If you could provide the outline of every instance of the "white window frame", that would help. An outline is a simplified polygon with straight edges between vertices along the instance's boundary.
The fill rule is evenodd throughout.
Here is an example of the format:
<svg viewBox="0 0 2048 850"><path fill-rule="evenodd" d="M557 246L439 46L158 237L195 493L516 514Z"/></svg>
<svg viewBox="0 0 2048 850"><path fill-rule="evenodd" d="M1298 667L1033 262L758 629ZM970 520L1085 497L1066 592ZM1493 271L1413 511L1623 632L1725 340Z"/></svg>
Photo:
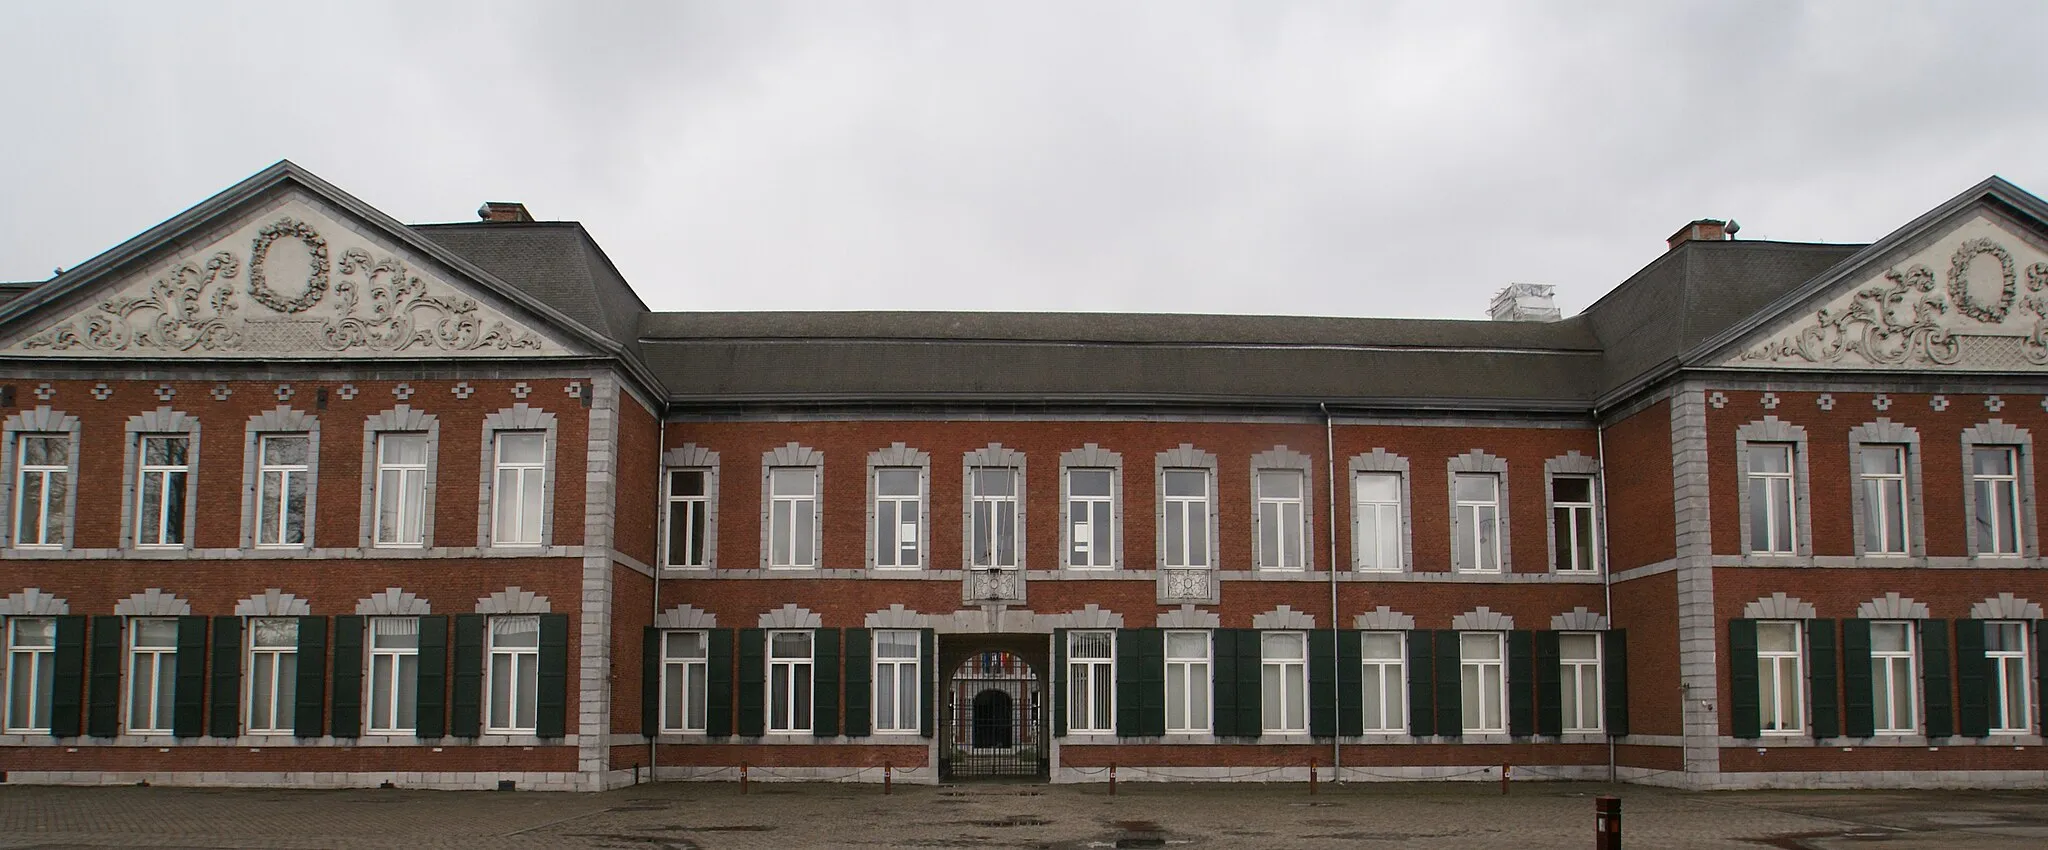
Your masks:
<svg viewBox="0 0 2048 850"><path fill-rule="evenodd" d="M1376 470L1358 470L1352 475L1354 568L1361 572L1399 573L1405 569L1404 544L1406 474L1398 471ZM1369 498L1363 493L1368 479L1376 480L1391 479L1394 489L1393 499ZM1368 536L1365 531L1368 526L1373 529L1372 537L1378 543L1369 554L1365 542Z"/></svg>
<svg viewBox="0 0 2048 850"><path fill-rule="evenodd" d="M1806 729L1806 706L1804 656L1807 645L1804 620L1757 620L1758 640L1757 646L1759 693L1759 728L1762 735L1787 737L1803 735ZM1793 648L1789 650L1766 650L1762 635L1767 626L1789 629L1793 639ZM1789 693L1782 690L1781 683L1788 680L1794 684ZM1774 718L1778 728L1773 728ZM1789 666L1790 676L1785 675Z"/></svg>
<svg viewBox="0 0 2048 850"><path fill-rule="evenodd" d="M1454 517L1452 525L1454 538L1458 539L1452 550L1455 572L1493 574L1506 571L1502 556L1504 548L1504 535L1502 487L1504 475L1496 472L1455 472L1451 477ZM1466 479L1484 481L1491 486L1491 497L1482 499L1459 497L1459 482ZM1460 559L1460 546L1469 543L1473 561L1469 562ZM1487 530L1490 526L1492 530L1490 546L1487 539ZM1469 533L1470 541L1463 539Z"/></svg>
<svg viewBox="0 0 2048 850"><path fill-rule="evenodd" d="M1908 620L1874 620L1869 622L1871 641L1870 647L1873 731L1877 735L1911 735L1919 732L1920 713L1918 656L1919 644L1916 622ZM1904 638L1904 650L1882 650L1878 644L1879 628L1897 630ZM1901 673L1904 679L1904 694L1897 693L1895 686Z"/></svg>
<svg viewBox="0 0 2048 850"><path fill-rule="evenodd" d="M376 466L372 508L373 546L380 548L423 548L426 544L425 531L428 517L427 480L429 476L432 436L426 432L388 431L375 434ZM386 440L418 440L429 457L418 462L390 461L385 456ZM392 512L398 527L387 534L384 509L387 501L395 502ZM404 532L408 515L413 521L414 539L406 539Z"/></svg>
<svg viewBox="0 0 2048 850"><path fill-rule="evenodd" d="M1063 508L1065 529L1063 562L1067 568L1078 570L1109 570L1117 568L1120 561L1117 525L1120 470L1113 467L1089 467L1073 466L1063 470L1065 501ZM1108 495L1082 495L1077 493L1073 485L1076 475L1102 475L1109 481ZM1075 557L1084 551L1086 556L1085 560Z"/></svg>
<svg viewBox="0 0 2048 850"><path fill-rule="evenodd" d="M413 734L417 729L417 701L419 618L408 616L375 616L367 618L365 625L366 679L364 722L369 733L390 735ZM410 627L414 639L411 647L380 647L377 642L380 625L396 626L402 623ZM402 697L407 690L402 684L406 678L412 679L414 700L408 707ZM410 725L399 723L406 709L414 711L414 722ZM378 724L380 711L388 714L389 722Z"/></svg>
<svg viewBox="0 0 2048 850"><path fill-rule="evenodd" d="M765 693L766 730L768 734L809 734L813 728L817 695L813 692L815 679L816 635L810 629L781 629L768 631L765 635L765 651L767 670ZM777 637L783 635L800 635L804 639L806 650L802 655L777 655Z"/></svg>
<svg viewBox="0 0 2048 850"><path fill-rule="evenodd" d="M819 566L819 553L816 546L819 531L816 527L821 501L822 477L818 468L810 466L775 466L768 470L770 547L763 553L770 569L813 569ZM809 479L808 492L783 492L777 488L778 473L801 474ZM787 560L777 562L775 544L785 545ZM805 529L807 523L812 527Z"/></svg>
<svg viewBox="0 0 2048 850"><path fill-rule="evenodd" d="M538 674L540 617L533 614L489 616L486 622L486 654L484 706L486 732L492 734L534 734L537 729L538 701ZM531 628L518 630L517 634L532 634L532 645L501 643L499 624L525 620ZM511 680L506 683L504 699L499 698L499 679L507 677ZM508 669L500 672L501 657ZM531 667L532 675L525 673Z"/></svg>
<svg viewBox="0 0 2048 850"><path fill-rule="evenodd" d="M1988 687L1987 699L1992 701L1990 733L2002 735L2022 735L2031 732L2034 712L2032 660L2030 654L2029 623L2025 621L1992 620L1983 622L1986 629L1986 656L1993 670ZM2018 649L1991 649L1991 634L1999 630L2008 630L2017 636L2012 643ZM2013 707L2016 697L2019 723L2013 725L2011 713L2007 709Z"/></svg>
<svg viewBox="0 0 2048 850"><path fill-rule="evenodd" d="M1964 459L1972 493L1973 512L1966 520L1970 525L1976 556L1987 558L2016 558L2022 556L2026 537L2021 506L2021 464L2023 456L2018 446L2006 445L1975 445ZM1977 471L1976 455L1986 453L2003 455L2008 463L2009 473L1988 473ZM1996 511L1992 515L1993 523L1987 528L1982 521L1988 511ZM2003 534L2001 524L2010 526L2010 535ZM1992 496L1993 505L1987 508L1986 495Z"/></svg>
<svg viewBox="0 0 2048 850"><path fill-rule="evenodd" d="M311 543L313 483L313 435L302 433L261 433L256 435L255 515L253 523L254 546L258 548L300 549ZM295 440L305 443L305 460L295 463L270 461L268 450L274 440L281 443ZM293 478L302 479L305 490L296 519L296 529L291 527L290 495ZM277 523L270 527L265 521L274 511ZM266 539L266 529L275 531L277 539ZM299 539L295 541L288 539L295 530ZM278 480L272 483L273 474Z"/></svg>
<svg viewBox="0 0 2048 850"><path fill-rule="evenodd" d="M493 458L490 514L491 520L491 545L502 547L532 547L545 545L546 533L548 470L550 459L548 431L533 429L502 429L493 431ZM531 439L538 442L541 456L539 461L507 460L504 453L509 439ZM529 479L538 479L540 485L535 492L537 504L529 504L526 496ZM511 515L513 529L506 528L508 508ZM531 537L521 531L531 524Z"/></svg>
<svg viewBox="0 0 2048 850"><path fill-rule="evenodd" d="M125 686L122 690L124 701L123 710L127 733L138 735L167 735L172 733L174 720L177 653L177 620L173 617L130 617L124 625L127 629ZM171 637L167 644L143 646L141 642L142 626L145 622L169 624ZM147 704L151 717L137 717L137 709L142 705L139 673L145 663L149 665L150 675Z"/></svg>
<svg viewBox="0 0 2048 850"><path fill-rule="evenodd" d="M48 733L51 729L54 689L54 661L57 621L54 617L9 617L6 622L7 650L5 731L9 733ZM47 643L31 643L24 640L22 633L26 624L45 624L49 637ZM25 693L27 704L21 705L16 697ZM22 709L26 710L27 718L19 716Z"/></svg>
<svg viewBox="0 0 2048 850"><path fill-rule="evenodd" d="M1599 632L1562 632L1558 634L1561 690L1562 731L1567 734L1601 733L1604 729L1605 697L1604 690L1604 634ZM1566 650L1574 639L1581 639L1591 646L1591 657L1573 657Z"/></svg>
<svg viewBox="0 0 2048 850"><path fill-rule="evenodd" d="M1363 719L1363 731L1369 734L1395 734L1408 732L1408 689L1406 655L1407 651L1407 632L1394 630L1373 630L1360 633L1362 668L1361 683L1366 694L1371 694L1377 684L1380 710L1377 717L1369 709L1376 701L1362 697L1361 706L1366 712ZM1391 657L1371 655L1368 649L1374 636L1392 636L1396 651Z"/></svg>
<svg viewBox="0 0 2048 850"><path fill-rule="evenodd" d="M877 734L918 734L921 720L921 633L912 629L877 629L872 633L873 649L871 656L874 668L872 681L873 705L873 731ZM883 648L886 644L908 652L902 655L884 655Z"/></svg>
<svg viewBox="0 0 2048 850"><path fill-rule="evenodd" d="M1168 520L1179 517L1179 536L1180 560L1174 558L1175 541L1168 530L1169 522L1163 521L1160 527L1163 567L1177 569L1212 569L1215 565L1211 507L1214 496L1214 477L1209 469L1179 467L1161 470L1160 500L1164 517ZM1203 483L1203 492L1199 495L1169 495L1166 487L1167 479L1177 476L1188 476ZM1200 517L1201 527L1195 530L1190 519ZM1201 546L1201 558L1195 558L1194 543Z"/></svg>
<svg viewBox="0 0 2048 850"><path fill-rule="evenodd" d="M1600 558L1597 505L1599 481L1597 475L1574 473L1560 473L1549 476L1548 487L1552 526L1552 569L1557 572L1572 574L1590 574L1598 571ZM1568 501L1558 498L1557 485L1566 481L1584 482L1587 491L1584 501ZM1585 562L1581 563L1580 555L1585 555ZM1582 551L1579 544L1586 543Z"/></svg>
<svg viewBox="0 0 2048 850"><path fill-rule="evenodd" d="M664 504L661 558L664 566L673 569L704 569L710 566L711 489L713 472L710 468L671 466L663 469ZM698 475L699 486L696 494L677 494L678 476ZM682 535L683 553L682 563L675 558L675 544L678 534ZM684 516L677 516L679 508Z"/></svg>
<svg viewBox="0 0 2048 850"><path fill-rule="evenodd" d="M1022 537L1023 471L1021 467L976 465L967 469L970 496L968 540L969 567L975 569L1015 569L1021 566ZM983 492L984 472L1005 474L1010 485L1008 493ZM1010 535L1007 547L1001 539L1004 518L1008 520ZM985 514L988 518L985 525L981 518Z"/></svg>
<svg viewBox="0 0 2048 850"><path fill-rule="evenodd" d="M1255 499L1253 520L1255 566L1262 570L1286 572L1305 572L1313 559L1310 549L1308 498L1309 476L1305 470L1289 468L1256 468L1253 472ZM1269 476L1288 476L1293 478L1296 489L1293 496L1268 492ZM1267 549L1268 528L1276 529L1272 552ZM1293 550L1289 558L1290 541Z"/></svg>
<svg viewBox="0 0 2048 850"><path fill-rule="evenodd" d="M435 542L435 500L439 446L439 424L436 417L402 404L365 418L359 529L360 547L367 549L425 549ZM401 438L418 434L425 446L422 463L384 462L384 437ZM490 430L480 431L479 488L489 488ZM477 546L488 545L487 502L480 498ZM398 520L392 529L384 528L384 505L387 498L395 503ZM408 518L414 522L414 539L406 539L401 533ZM388 488L383 470L394 471L397 484Z"/></svg>
<svg viewBox="0 0 2048 850"><path fill-rule="evenodd" d="M250 735L289 735L294 732L296 713L297 653L299 621L293 617L248 617L244 630L244 684L242 698L245 729ZM282 624L289 628L292 638L289 644L259 645L258 631L264 621ZM259 700L268 702L268 716L258 713ZM267 670L268 682L264 681Z"/></svg>
<svg viewBox="0 0 2048 850"><path fill-rule="evenodd" d="M1505 734L1507 729L1506 633L1494 631L1459 632L1461 719L1464 734ZM1494 652L1493 658L1478 657L1466 650L1476 642L1490 642Z"/></svg>
<svg viewBox="0 0 2048 850"><path fill-rule="evenodd" d="M667 734L702 734L708 729L708 708L709 632L702 630L663 630L661 634L662 667L659 698L659 732ZM674 638L693 635L696 639L696 653L679 652ZM696 723L691 720L692 712L696 713Z"/></svg>
<svg viewBox="0 0 2048 850"><path fill-rule="evenodd" d="M896 570L926 569L929 553L926 516L927 476L923 467L903 465L874 466L870 469L871 515L871 538L874 542L871 555L875 569ZM889 474L899 478L906 476L913 485L913 493L883 494L883 478Z"/></svg>
<svg viewBox="0 0 2048 850"><path fill-rule="evenodd" d="M134 523L135 549L188 549L191 542L186 536L195 506L191 501L191 486L194 475L193 452L196 442L192 435L184 433L146 433L138 435L136 493ZM184 444L184 463L151 463L149 448L153 441L176 441ZM156 492L157 509L155 518L145 517L149 491ZM173 517L171 505L174 491L178 496L180 509ZM165 542L165 537L174 531L180 539L174 542ZM154 530L154 535L144 535L147 530ZM146 541L145 537L154 537L154 542Z"/></svg>
<svg viewBox="0 0 2048 850"><path fill-rule="evenodd" d="M12 546L24 549L62 549L69 536L73 479L71 472L77 453L72 434L64 432L15 432L15 458ZM27 450L31 442L47 441L63 447L66 459L60 463L29 463ZM33 478L38 482L36 502L31 506L27 495L28 482ZM53 480L62 482L63 493L53 498L50 485Z"/></svg>
<svg viewBox="0 0 2048 850"><path fill-rule="evenodd" d="M1213 643L1210 631L1196 630L1167 630L1163 636L1165 651L1166 722L1165 731L1170 734L1207 734L1213 729ZM1175 636L1198 638L1202 649L1199 655L1188 653L1175 655ZM1175 722L1176 709L1180 715L1180 723ZM1198 714L1202 722L1193 722ZM1176 694L1176 682L1180 686Z"/></svg>
<svg viewBox="0 0 2048 850"><path fill-rule="evenodd" d="M1285 631L1264 631L1259 633L1261 664L1261 716L1262 732L1269 734L1304 734L1308 731L1310 697L1307 670L1307 636L1305 632ZM1300 655L1294 657L1273 655L1269 653L1275 643L1290 642L1297 646ZM1299 714L1299 723L1289 722L1294 714ZM1267 711L1272 706L1278 711Z"/></svg>
<svg viewBox="0 0 2048 850"><path fill-rule="evenodd" d="M1749 445L1745 459L1749 462L1744 470L1745 484L1752 506L1760 497L1764 504L1765 527L1759 530L1752 524L1747 543L1750 552L1767 555L1793 555L1797 553L1797 543L1800 524L1796 503L1797 476L1796 465L1797 446L1789 442L1756 442ZM1765 456L1782 457L1785 463L1782 470L1759 469L1756 459ZM1749 515L1754 523L1754 507Z"/></svg>
<svg viewBox="0 0 2048 850"><path fill-rule="evenodd" d="M1114 734L1116 714L1115 642L1117 636L1115 630L1074 630L1067 633L1068 693L1062 696L1069 700L1068 731L1073 734ZM1085 637L1102 637L1108 650L1100 656L1082 656L1076 652Z"/></svg>
<svg viewBox="0 0 2048 850"><path fill-rule="evenodd" d="M1861 525L1859 541L1866 557L1907 557L1912 551L1913 525L1910 509L1909 445L1889 443L1864 443L1857 447L1854 469L1861 498ZM1866 454L1889 452L1897 461L1897 472L1870 472L1863 464ZM1898 539L1890 540L1894 519L1897 525Z"/></svg>

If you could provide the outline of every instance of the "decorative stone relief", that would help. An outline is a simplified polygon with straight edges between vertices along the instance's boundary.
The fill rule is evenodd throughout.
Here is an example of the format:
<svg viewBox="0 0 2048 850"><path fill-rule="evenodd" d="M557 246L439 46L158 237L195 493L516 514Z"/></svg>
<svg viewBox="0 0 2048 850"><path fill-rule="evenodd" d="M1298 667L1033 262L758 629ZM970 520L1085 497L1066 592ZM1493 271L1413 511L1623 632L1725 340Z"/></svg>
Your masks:
<svg viewBox="0 0 2048 850"><path fill-rule="evenodd" d="M510 614L551 613L551 605L548 598L520 588L515 585L486 597L479 598L474 613L487 614Z"/></svg>
<svg viewBox="0 0 2048 850"><path fill-rule="evenodd" d="M355 614L376 616L387 615L403 616L408 615L417 616L431 614L431 606L428 602L409 592L397 587L389 587L383 591L359 600L354 610Z"/></svg>
<svg viewBox="0 0 2048 850"><path fill-rule="evenodd" d="M1747 619L1812 619L1816 617L1815 607L1795 597L1790 597L1782 592L1775 592L1769 597L1763 597L1746 605L1742 616Z"/></svg>
<svg viewBox="0 0 2048 850"><path fill-rule="evenodd" d="M791 604L785 604L781 608L759 615L757 627L767 629L813 629L822 627L822 617L806 608Z"/></svg>
<svg viewBox="0 0 2048 850"><path fill-rule="evenodd" d="M1100 608L1097 604L1089 603L1081 609L1047 617L1051 628L1090 629L1116 629L1125 627L1126 621L1121 613Z"/></svg>
<svg viewBox="0 0 2048 850"><path fill-rule="evenodd" d="M191 604L173 594L165 592L158 588L148 588L144 592L133 594L114 606L114 614L124 616L183 616L192 614Z"/></svg>
<svg viewBox="0 0 2048 850"><path fill-rule="evenodd" d="M2008 592L2002 592L1996 597L1988 598L1972 606L1970 613L1971 619L2018 620L2036 620L2044 618L2042 606Z"/></svg>
<svg viewBox="0 0 2048 850"><path fill-rule="evenodd" d="M708 629L717 627L716 615L683 603L665 611L655 619L653 625L658 628L669 629Z"/></svg>
<svg viewBox="0 0 2048 850"><path fill-rule="evenodd" d="M1452 629L1460 631L1513 631L1515 622L1511 616L1496 612L1485 606L1480 606L1472 611L1452 617Z"/></svg>
<svg viewBox="0 0 2048 850"><path fill-rule="evenodd" d="M34 586L0 599L0 616L49 616L64 615L70 613L68 603L65 599L53 596Z"/></svg>
<svg viewBox="0 0 2048 850"><path fill-rule="evenodd" d="M1191 604L1183 604L1179 608L1157 615L1156 624L1158 628L1188 629L1213 629L1220 628L1220 617L1216 612L1200 610Z"/></svg>
<svg viewBox="0 0 2048 850"><path fill-rule="evenodd" d="M1283 604L1270 611L1255 615L1253 619L1253 628L1264 630L1307 630L1316 628L1314 615L1294 610L1289 606Z"/></svg>
<svg viewBox="0 0 2048 850"><path fill-rule="evenodd" d="M1928 606L1890 591L1883 597L1875 598L1859 605L1857 616L1863 619L1926 619L1929 615Z"/></svg>
<svg viewBox="0 0 2048 850"><path fill-rule="evenodd" d="M1600 631L1609 629L1609 621L1607 617L1581 606L1570 612L1553 616L1550 621L1550 629L1562 631Z"/></svg>
<svg viewBox="0 0 2048 850"><path fill-rule="evenodd" d="M1378 606L1373 611L1357 614L1354 619L1355 628L1363 630L1407 631L1415 629L1415 621L1412 616L1394 610L1387 606Z"/></svg>
<svg viewBox="0 0 2048 850"><path fill-rule="evenodd" d="M864 617L864 624L866 628L904 629L929 627L931 618L913 609L908 609L900 603L893 603L888 608L869 613Z"/></svg>
<svg viewBox="0 0 2048 850"><path fill-rule="evenodd" d="M237 603L234 610L235 616L307 616L311 614L309 603L277 588L271 588L260 594L254 595Z"/></svg>

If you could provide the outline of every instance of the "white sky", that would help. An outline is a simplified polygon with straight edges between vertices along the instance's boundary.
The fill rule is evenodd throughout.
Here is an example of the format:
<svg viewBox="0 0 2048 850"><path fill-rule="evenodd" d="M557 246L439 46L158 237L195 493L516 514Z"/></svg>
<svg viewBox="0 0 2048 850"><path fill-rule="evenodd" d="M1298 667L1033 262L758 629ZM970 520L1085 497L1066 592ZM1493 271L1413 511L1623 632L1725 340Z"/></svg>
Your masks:
<svg viewBox="0 0 2048 850"><path fill-rule="evenodd" d="M467 221L483 200L523 201L539 218L581 220L654 309L912 309L1132 311L1479 317L1493 291L1512 281L1556 283L1565 312L1576 312L1662 252L1664 237L1694 217L1737 217L1744 238L1869 242L1993 173L2048 195L2048 2L1362 3L1204 2L498 3L1 3L0 19L0 280L36 280L85 260L279 159L290 158L404 222Z"/></svg>

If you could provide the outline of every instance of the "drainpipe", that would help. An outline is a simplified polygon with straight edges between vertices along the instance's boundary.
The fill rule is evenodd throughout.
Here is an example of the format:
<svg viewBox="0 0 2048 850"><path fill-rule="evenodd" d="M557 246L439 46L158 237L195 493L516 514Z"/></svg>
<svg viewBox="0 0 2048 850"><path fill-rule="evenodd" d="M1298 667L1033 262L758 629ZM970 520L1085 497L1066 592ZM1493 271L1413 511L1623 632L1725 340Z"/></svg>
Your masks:
<svg viewBox="0 0 2048 850"><path fill-rule="evenodd" d="M1324 421L1326 441L1326 496L1328 519L1327 529L1330 615L1330 629L1332 633L1332 684L1341 681L1341 652L1335 648L1342 637L1339 620L1337 547L1335 533L1337 517L1334 455L1334 437L1333 420L1326 402L1318 404ZM1333 780L1342 782L1341 735L1341 718L1338 725L1339 735L1333 736L1332 745ZM1341 698L1337 702L1341 706Z"/></svg>
<svg viewBox="0 0 2048 850"><path fill-rule="evenodd" d="M1596 461L1598 488L1598 512L1599 567L1603 589L1603 615L1609 619L1609 628L1613 629L1611 564L1608 549L1609 534L1607 490L1607 477L1605 473L1604 428L1599 418L1599 411L1596 407L1594 413L1596 432ZM1608 780L1611 784L1617 780L1616 744L1614 736L1609 729L1608 740Z"/></svg>
<svg viewBox="0 0 2048 850"><path fill-rule="evenodd" d="M665 460L666 428L665 409L656 415L658 436L657 443L657 462L655 466L657 502L654 506L656 529L660 529L664 520L666 475ZM651 567L653 574L653 590L650 602L651 606L650 625L658 621L660 613L660 590L665 554L659 533L656 542L657 547ZM658 757L657 740L660 722L658 717L655 729L642 729L648 741L649 783L654 782ZM646 694L642 694L643 701L650 697Z"/></svg>

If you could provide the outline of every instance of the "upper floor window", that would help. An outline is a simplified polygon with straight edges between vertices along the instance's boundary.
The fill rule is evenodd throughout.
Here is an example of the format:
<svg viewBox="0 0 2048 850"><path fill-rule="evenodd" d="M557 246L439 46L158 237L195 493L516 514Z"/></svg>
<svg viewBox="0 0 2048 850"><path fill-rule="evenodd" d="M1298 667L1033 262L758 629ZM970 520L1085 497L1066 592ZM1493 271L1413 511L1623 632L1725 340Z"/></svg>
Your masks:
<svg viewBox="0 0 2048 850"><path fill-rule="evenodd" d="M1209 475L1206 470L1190 469L1169 469L1162 473L1161 480L1164 521L1161 532L1164 539L1164 567L1207 567L1211 565L1208 525L1209 509Z"/></svg>
<svg viewBox="0 0 2048 850"><path fill-rule="evenodd" d="M543 432L509 431L496 433L495 482L492 490L493 508L492 545L541 545L544 519L547 435Z"/></svg>
<svg viewBox="0 0 2048 850"><path fill-rule="evenodd" d="M1114 633L1109 631L1076 631L1068 633L1069 726L1071 731L1085 733L1108 733L1114 731Z"/></svg>
<svg viewBox="0 0 2048 850"><path fill-rule="evenodd" d="M1266 569L1299 571L1305 568L1304 549L1304 476L1297 470L1259 470L1255 482L1257 493L1256 517L1258 532L1258 567Z"/></svg>
<svg viewBox="0 0 2048 850"><path fill-rule="evenodd" d="M923 470L915 467L881 467L874 470L874 517L875 565L879 568L916 568L922 565Z"/></svg>
<svg viewBox="0 0 2048 850"><path fill-rule="evenodd" d="M539 655L539 616L492 616L489 621L489 645L487 731L494 733L532 733L536 731L537 715Z"/></svg>
<svg viewBox="0 0 2048 850"><path fill-rule="evenodd" d="M418 619L409 617L376 617L370 619L368 702L369 730L373 733L392 734L413 733L417 727L417 716L420 630Z"/></svg>
<svg viewBox="0 0 2048 850"><path fill-rule="evenodd" d="M427 434L414 432L388 432L377 435L377 464L374 541L377 546L423 546L426 514L426 481L428 472L429 438Z"/></svg>
<svg viewBox="0 0 2048 850"><path fill-rule="evenodd" d="M874 633L874 731L878 733L914 733L918 731L920 717L919 632L912 630L879 630Z"/></svg>
<svg viewBox="0 0 2048 850"><path fill-rule="evenodd" d="M1601 637L1598 633L1565 633L1558 636L1560 667L1562 729L1568 733L1589 733L1601 731L1603 716Z"/></svg>
<svg viewBox="0 0 2048 850"><path fill-rule="evenodd" d="M303 546L306 542L307 510L310 472L310 436L303 434L273 434L260 437L257 489L257 528L256 545L272 547Z"/></svg>
<svg viewBox="0 0 2048 850"><path fill-rule="evenodd" d="M7 620L7 695L5 727L8 732L26 732L49 731L54 685L56 622L53 618L16 617Z"/></svg>
<svg viewBox="0 0 2048 850"><path fill-rule="evenodd" d="M1356 565L1361 571L1399 571L1403 567L1401 530L1401 474L1396 472L1362 472L1356 475L1354 486L1354 526Z"/></svg>
<svg viewBox="0 0 2048 850"><path fill-rule="evenodd" d="M1752 443L1747 446L1747 492L1749 516L1749 551L1761 554L1795 554L1795 546L1793 445L1778 443Z"/></svg>
<svg viewBox="0 0 2048 850"><path fill-rule="evenodd" d="M772 733L798 733L810 731L812 727L813 633L806 631L776 631L768 633L769 655L769 704L768 731Z"/></svg>
<svg viewBox="0 0 2048 850"><path fill-rule="evenodd" d="M1210 663L1210 633L1203 631L1170 631L1165 634L1166 676L1166 731L1170 733L1206 733L1210 731L1211 670Z"/></svg>
<svg viewBox="0 0 2048 850"><path fill-rule="evenodd" d="M146 435L140 438L141 459L137 484L136 545L143 547L174 548L185 546L187 484L190 473L190 437L180 435Z"/></svg>
<svg viewBox="0 0 2048 850"><path fill-rule="evenodd" d="M675 733L703 732L707 729L708 685L708 657L706 633L699 631L671 631L662 634L663 660L661 707L661 731Z"/></svg>
<svg viewBox="0 0 2048 850"><path fill-rule="evenodd" d="M71 440L69 434L22 434L17 437L18 453L16 470L14 515L16 519L14 545L23 548L56 548L63 545L68 524L67 501L69 490Z"/></svg>
<svg viewBox="0 0 2048 850"><path fill-rule="evenodd" d="M138 618L129 620L129 668L128 673L127 730L133 734L168 734L172 731L178 626L174 618Z"/></svg>
<svg viewBox="0 0 2048 850"><path fill-rule="evenodd" d="M770 518L769 567L814 567L817 563L814 538L818 493L818 475L816 467L778 467L770 469Z"/></svg>
<svg viewBox="0 0 2048 850"><path fill-rule="evenodd" d="M1971 483L1974 493L1974 531L1977 543L1977 553L1985 555L2016 555L2020 553L2020 514L2018 451L2012 447L1976 447L1972 452Z"/></svg>
<svg viewBox="0 0 2048 850"><path fill-rule="evenodd" d="M1585 572L1597 569L1594 491L1594 479L1588 476L1572 475L1557 475L1551 479L1551 501L1554 540L1553 567L1561 572Z"/></svg>
<svg viewBox="0 0 2048 850"><path fill-rule="evenodd" d="M710 506L708 498L708 469L670 469L667 474L667 512L665 556L667 567L702 567L708 564L706 546Z"/></svg>
<svg viewBox="0 0 2048 850"><path fill-rule="evenodd" d="M1499 572L1501 567L1499 476L1494 474L1474 473L1461 473L1453 475L1454 517L1454 563L1457 570L1472 572Z"/></svg>
<svg viewBox="0 0 2048 850"><path fill-rule="evenodd" d="M1115 533L1112 519L1115 470L1096 468L1075 468L1067 470L1068 496L1067 517L1069 536L1068 566L1079 569L1109 569L1115 566Z"/></svg>
<svg viewBox="0 0 2048 850"><path fill-rule="evenodd" d="M1858 452L1858 470L1862 487L1864 550L1868 555L1908 555L1907 528L1907 476L1905 447L1894 445L1863 445Z"/></svg>
<svg viewBox="0 0 2048 850"><path fill-rule="evenodd" d="M1406 730L1407 686L1405 664L1405 633L1397 631L1363 632L1363 731L1378 733L1398 733Z"/></svg>
<svg viewBox="0 0 2048 850"><path fill-rule="evenodd" d="M1261 637L1262 680L1262 712L1263 730L1270 733L1307 732L1307 702L1306 635L1297 632L1264 633Z"/></svg>
<svg viewBox="0 0 2048 850"><path fill-rule="evenodd" d="M1463 717L1463 730L1468 733L1498 733L1506 731L1504 710L1506 687L1504 672L1503 635L1497 632L1460 633L1461 702Z"/></svg>
<svg viewBox="0 0 2048 850"><path fill-rule="evenodd" d="M971 469L972 501L970 509L971 537L971 564L975 567L1014 567L1018 564L1017 533L1019 505L1018 494L1018 470L1011 468L982 468Z"/></svg>
<svg viewBox="0 0 2048 850"><path fill-rule="evenodd" d="M298 622L296 618L252 618L249 631L249 671L246 703L248 707L247 730L253 734L290 733L294 727L296 701Z"/></svg>
<svg viewBox="0 0 2048 850"><path fill-rule="evenodd" d="M1875 731L1881 734L1911 734L1918 730L1915 658L1913 624L1908 622L1870 622L1872 703Z"/></svg>
<svg viewBox="0 0 2048 850"><path fill-rule="evenodd" d="M1760 730L1768 734L1796 734L1804 729L1803 672L1802 640L1799 621L1761 621L1756 624L1760 722Z"/></svg>
<svg viewBox="0 0 2048 850"><path fill-rule="evenodd" d="M2000 734L2026 734L2030 729L2032 713L2030 695L2031 680L2026 622L1994 621L1983 623L1986 630L1985 653L1991 669L1988 698L1991 704L1990 731Z"/></svg>

